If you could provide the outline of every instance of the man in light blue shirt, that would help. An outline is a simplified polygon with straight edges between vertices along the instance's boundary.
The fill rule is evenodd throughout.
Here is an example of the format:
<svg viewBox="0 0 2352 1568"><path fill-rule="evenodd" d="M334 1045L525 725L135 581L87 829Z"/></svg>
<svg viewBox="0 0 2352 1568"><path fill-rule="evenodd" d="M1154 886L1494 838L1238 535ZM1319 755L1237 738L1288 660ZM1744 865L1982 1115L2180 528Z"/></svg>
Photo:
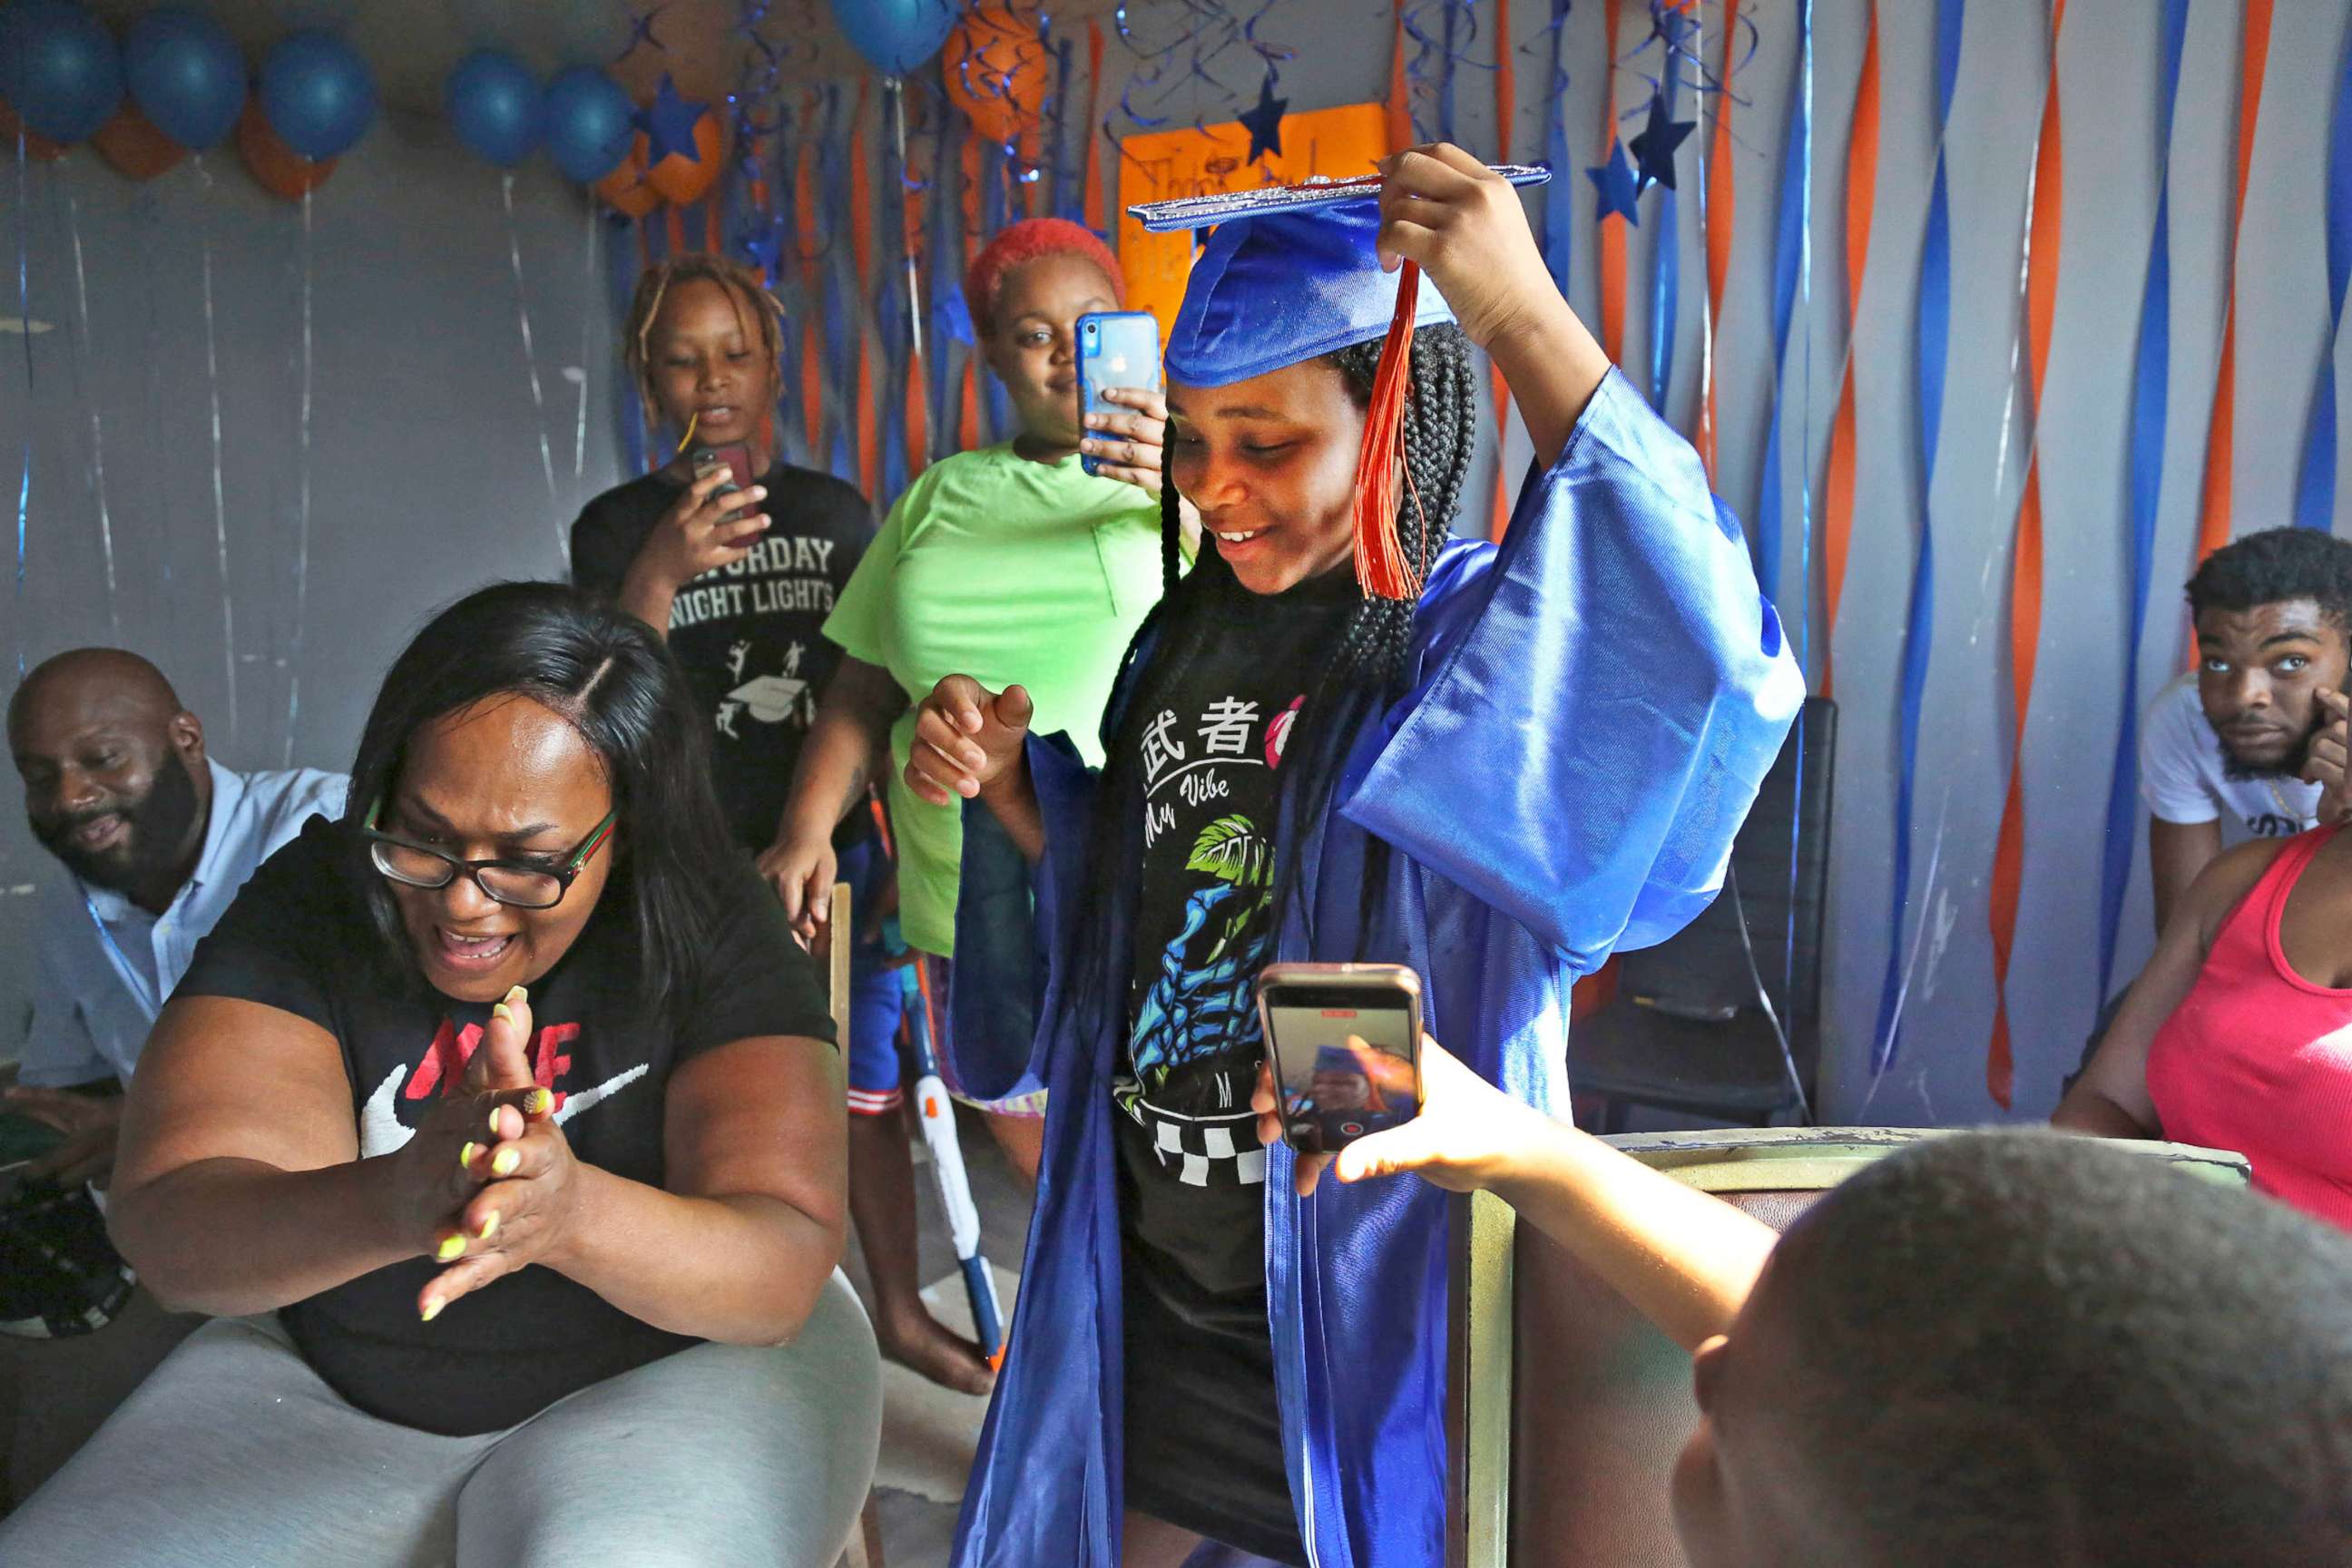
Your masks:
<svg viewBox="0 0 2352 1568"><path fill-rule="evenodd" d="M204 938L255 869L316 813L341 814L347 778L312 770L238 774L207 757L202 726L152 663L122 650L96 648L62 653L32 671L10 701L6 727L33 835L65 868L46 889L38 929L33 1018L9 1107L67 1135L27 1171L71 1183L100 1176L110 1164L121 1097L153 1020Z"/></svg>

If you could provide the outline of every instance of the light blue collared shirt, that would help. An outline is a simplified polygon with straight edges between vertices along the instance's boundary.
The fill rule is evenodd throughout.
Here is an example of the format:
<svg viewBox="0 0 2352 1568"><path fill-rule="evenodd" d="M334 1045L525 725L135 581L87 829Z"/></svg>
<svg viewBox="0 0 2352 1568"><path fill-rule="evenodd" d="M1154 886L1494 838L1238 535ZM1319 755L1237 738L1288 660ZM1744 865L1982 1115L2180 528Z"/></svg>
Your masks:
<svg viewBox="0 0 2352 1568"><path fill-rule="evenodd" d="M239 773L209 761L213 796L205 840L194 871L160 917L61 870L47 886L39 926L33 1018L21 1058L19 1081L28 1086L54 1087L92 1082L112 1075L127 1085L154 1018L192 960L195 949L260 864L296 835L312 814L341 815L349 782L345 776L314 770Z"/></svg>

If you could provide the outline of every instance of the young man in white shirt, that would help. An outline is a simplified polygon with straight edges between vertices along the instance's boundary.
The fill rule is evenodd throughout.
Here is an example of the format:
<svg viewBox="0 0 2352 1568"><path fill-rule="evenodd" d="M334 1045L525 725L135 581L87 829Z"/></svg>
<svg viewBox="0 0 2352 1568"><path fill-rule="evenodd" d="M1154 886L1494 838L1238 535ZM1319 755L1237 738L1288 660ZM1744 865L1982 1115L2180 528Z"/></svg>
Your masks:
<svg viewBox="0 0 2352 1568"><path fill-rule="evenodd" d="M2313 742L2335 717L2325 699L2345 690L2352 611L2352 543L2306 529L2283 528L2247 535L2210 555L2186 585L2200 653L2197 668L2168 685L2149 708L2141 730L2140 784L2150 814L2149 842L2156 918L2159 931L2189 882L2228 844L2253 837L2288 837L2317 826L2322 786L2314 769Z"/></svg>

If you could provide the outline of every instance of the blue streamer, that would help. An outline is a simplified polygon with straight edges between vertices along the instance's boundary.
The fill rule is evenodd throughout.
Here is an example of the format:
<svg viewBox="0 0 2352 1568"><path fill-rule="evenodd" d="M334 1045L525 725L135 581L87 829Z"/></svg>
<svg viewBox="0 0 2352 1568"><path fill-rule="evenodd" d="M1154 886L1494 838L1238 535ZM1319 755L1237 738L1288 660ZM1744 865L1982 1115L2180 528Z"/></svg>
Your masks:
<svg viewBox="0 0 2352 1568"><path fill-rule="evenodd" d="M16 673L20 679L26 672L24 595L27 574L29 498L33 472L32 411L34 407L34 361L29 300L29 231L30 216L26 135L20 127L16 140L17 205L16 215L20 338L25 351L26 399L26 427L16 531L15 611Z"/></svg>
<svg viewBox="0 0 2352 1568"><path fill-rule="evenodd" d="M929 458L934 460L954 451L960 410L956 405L955 345L961 343L968 353L971 333L961 291L961 194L950 184L949 171L961 169L961 117L942 105L934 123L932 200L928 216L929 356L928 362ZM955 330L954 317L965 314L962 331Z"/></svg>
<svg viewBox="0 0 2352 1568"><path fill-rule="evenodd" d="M1572 0L1551 0L1552 61L1550 88L1544 105L1546 159L1556 177L1544 194L1540 246L1549 271L1563 298L1569 298L1572 256L1573 181L1570 176L1572 168L1562 108L1570 89L1567 58L1568 20Z"/></svg>
<svg viewBox="0 0 2352 1568"><path fill-rule="evenodd" d="M802 245L794 195L799 147L797 121L789 110L780 110L768 184L772 208L769 220L773 224L772 289L784 308L785 319L780 336L778 418L781 449L798 466L813 466L802 412L797 405L803 394L799 373L801 326L807 304L800 285Z"/></svg>
<svg viewBox="0 0 2352 1568"><path fill-rule="evenodd" d="M982 154L983 244L993 237L1008 224L1008 177L1011 173L1012 156L1000 149L985 149ZM1011 440L1017 433L1017 424L1007 392L999 379L982 370L978 373L982 391L982 400L987 426L983 438L992 444Z"/></svg>
<svg viewBox="0 0 2352 1568"><path fill-rule="evenodd" d="M1807 437L1808 459L1800 470L1799 580L1801 595L1810 594L1811 535L1810 435L1811 428L1811 356L1809 347L1804 358L1799 427ZM1794 999L1801 813L1794 813L1790 824L1788 907L1784 945L1783 997ZM1811 311L1811 180L1809 156L1802 161L1797 235L1800 252L1799 279L1809 324ZM1806 127L1804 141L1809 150L1814 76L1813 0L1801 0L1801 28L1799 112ZM1801 708L1795 729L1792 799L1804 800L1804 716ZM1808 669L1811 617L1810 605L1801 617L1796 658L1800 672ZM1800 1081L1794 1085L1804 1100L1801 1107L1805 1122L1812 1121L1811 1092Z"/></svg>
<svg viewBox="0 0 2352 1568"><path fill-rule="evenodd" d="M2341 70L2331 121L2326 234L2331 324L2318 363L2299 470L2294 521L2298 526L2321 531L2331 531L2335 500L2336 418L2334 359L2346 299L2347 274L2352 272L2352 46L2348 46Z"/></svg>
<svg viewBox="0 0 2352 1568"><path fill-rule="evenodd" d="M1676 188L1662 185L1652 227L1651 374L1650 389L1652 405L1665 418L1671 388L1680 272ZM1675 118L1679 85L1676 46L1668 44L1661 89L1668 121Z"/></svg>
<svg viewBox="0 0 2352 1568"><path fill-rule="evenodd" d="M1071 168L1068 145L1068 106L1073 69L1073 40L1066 36L1056 44L1057 73L1051 113L1052 127L1047 155L1051 171L1048 210L1057 216L1075 222L1084 223L1082 171Z"/></svg>
<svg viewBox="0 0 2352 1568"><path fill-rule="evenodd" d="M1777 198L1772 285L1772 362L1771 401L1752 542L1759 583L1768 598L1778 597L1778 572L1782 557L1782 490L1780 384L1783 374L1800 268L1808 240L1811 152L1810 55L1800 49L1798 80L1785 130L1781 178ZM1809 30L1803 39L1810 48Z"/></svg>
<svg viewBox="0 0 2352 1568"><path fill-rule="evenodd" d="M639 273L635 247L632 244L632 221L616 212L607 216L608 268L616 320L625 322ZM614 401L623 447L627 457L629 477L634 478L648 472L648 437L642 395L636 386L627 386Z"/></svg>
<svg viewBox="0 0 2352 1568"><path fill-rule="evenodd" d="M2189 0L2162 0L2162 60L2157 138L2160 169L2159 199L2150 246L2137 341L2130 441L2130 637L2126 646L2122 704L2104 827L2097 1005L2103 1007L2110 990L2122 910L2133 862L2138 807L2136 789L2140 709L2137 662L2147 616L2168 415L2169 331L2168 180L2169 153Z"/></svg>
<svg viewBox="0 0 2352 1568"><path fill-rule="evenodd" d="M1873 1076L1886 1072L1896 1056L1906 973L1905 931L1920 723L1933 635L1933 575L1932 494L1947 367L1950 296L1950 213L1944 144L1954 96L1964 26L1965 0L1938 0L1937 30L1937 142L1916 316L1917 387L1921 461L1918 546L1911 584L1901 663L1899 761L1895 818L1892 936L1871 1060Z"/></svg>
<svg viewBox="0 0 2352 1568"><path fill-rule="evenodd" d="M877 331L881 345L880 405L866 415L880 420L880 495L870 498L877 510L885 510L906 488L909 475L905 391L911 351L910 311L912 302L907 298L906 169L889 135L882 137L880 195L878 205L880 275L874 298ZM884 88L886 92L905 90L901 84Z"/></svg>

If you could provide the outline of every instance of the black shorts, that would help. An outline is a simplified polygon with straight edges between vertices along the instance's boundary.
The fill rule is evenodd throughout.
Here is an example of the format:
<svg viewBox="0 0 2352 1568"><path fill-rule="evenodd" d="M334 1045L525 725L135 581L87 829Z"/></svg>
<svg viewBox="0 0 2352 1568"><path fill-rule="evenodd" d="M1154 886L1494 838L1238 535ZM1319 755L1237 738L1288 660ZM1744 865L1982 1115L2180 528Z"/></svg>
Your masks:
<svg viewBox="0 0 2352 1568"><path fill-rule="evenodd" d="M1129 1249L1125 1272L1125 1496L1128 1508L1274 1562L1305 1568L1307 1562L1286 1480L1270 1338L1261 1314L1255 1333L1200 1326L1177 1314L1147 1280Z"/></svg>

